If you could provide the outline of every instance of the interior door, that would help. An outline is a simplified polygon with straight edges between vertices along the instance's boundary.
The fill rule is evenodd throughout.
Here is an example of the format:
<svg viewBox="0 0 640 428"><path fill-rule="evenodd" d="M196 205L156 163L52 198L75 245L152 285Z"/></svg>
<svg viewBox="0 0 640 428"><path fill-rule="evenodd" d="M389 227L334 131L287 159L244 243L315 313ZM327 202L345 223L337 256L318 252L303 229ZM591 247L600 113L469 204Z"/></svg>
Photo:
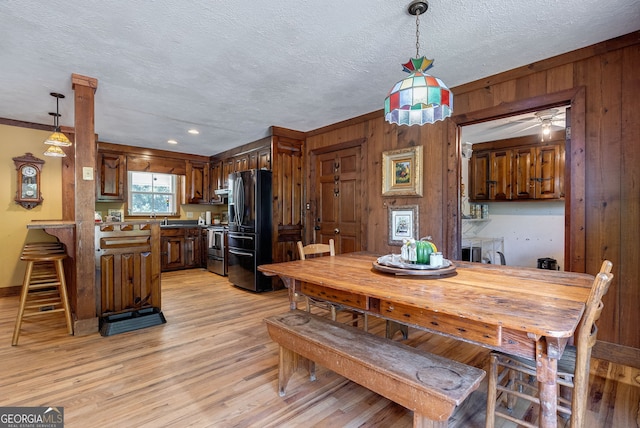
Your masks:
<svg viewBox="0 0 640 428"><path fill-rule="evenodd" d="M361 222L360 218L361 196L361 148L357 146L338 150L317 155L315 165L316 176L315 181L316 196L315 229L315 242L327 244L330 238L335 240L336 253L345 253L361 250Z"/></svg>

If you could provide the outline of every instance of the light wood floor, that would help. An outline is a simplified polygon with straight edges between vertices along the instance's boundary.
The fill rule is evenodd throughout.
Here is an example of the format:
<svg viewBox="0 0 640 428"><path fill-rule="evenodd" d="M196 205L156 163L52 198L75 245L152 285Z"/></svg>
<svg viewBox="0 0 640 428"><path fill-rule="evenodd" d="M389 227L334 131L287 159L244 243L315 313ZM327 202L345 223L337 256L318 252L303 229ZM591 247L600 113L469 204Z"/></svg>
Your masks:
<svg viewBox="0 0 640 428"><path fill-rule="evenodd" d="M319 366L318 380L310 383L301 372L291 380L284 398L277 395L277 347L268 337L262 318L288 310L286 290L255 294L233 287L223 278L202 269L162 274L163 311L168 324L105 337L96 334L82 337L66 336L62 314L25 321L17 348L10 345L18 301L17 297L0 298L0 406L64 406L66 427L350 427L411 427L413 417L409 411ZM588 415L589 427L640 427L640 370L593 360ZM488 350L411 329L409 344L485 369ZM456 412L450 423L451 427L484 427L486 382ZM374 317L371 321L373 331L382 334L384 323Z"/></svg>

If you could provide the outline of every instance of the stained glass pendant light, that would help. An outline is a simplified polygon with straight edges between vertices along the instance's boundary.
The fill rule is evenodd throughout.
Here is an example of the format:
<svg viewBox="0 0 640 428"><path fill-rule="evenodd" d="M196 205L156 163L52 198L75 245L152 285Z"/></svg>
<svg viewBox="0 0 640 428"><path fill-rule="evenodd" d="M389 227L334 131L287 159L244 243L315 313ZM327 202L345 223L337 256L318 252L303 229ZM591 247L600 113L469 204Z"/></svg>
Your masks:
<svg viewBox="0 0 640 428"><path fill-rule="evenodd" d="M433 65L433 61L419 55L419 15L429 10L427 1L413 0L408 7L409 14L416 16L416 56L403 65L403 70L409 73L408 77L396 83L389 92L385 100L385 121L401 125L421 125L442 120L452 115L453 109L453 95L447 87L441 80L426 73Z"/></svg>
<svg viewBox="0 0 640 428"><path fill-rule="evenodd" d="M67 147L72 145L71 141L60 131L59 122L60 113L59 115L59 99L66 97L62 94L53 92L49 94L56 98L56 113L51 112L48 114L54 117L54 132L46 139L44 143L51 146L43 154L47 156L62 157L66 156L60 147Z"/></svg>

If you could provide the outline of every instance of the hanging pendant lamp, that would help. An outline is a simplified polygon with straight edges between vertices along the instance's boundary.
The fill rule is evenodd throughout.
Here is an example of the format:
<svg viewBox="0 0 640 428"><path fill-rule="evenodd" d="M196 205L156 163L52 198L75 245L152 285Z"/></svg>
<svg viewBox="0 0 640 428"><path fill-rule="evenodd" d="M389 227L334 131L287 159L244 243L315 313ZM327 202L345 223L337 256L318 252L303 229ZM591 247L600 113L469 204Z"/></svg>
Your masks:
<svg viewBox="0 0 640 428"><path fill-rule="evenodd" d="M385 100L385 121L401 125L416 125L431 124L439 120L443 120L451 115L453 111L453 95L447 87L441 80L426 73L433 65L433 61L419 55L419 16L428 10L428 2L419 0L414 0L408 7L409 14L416 16L416 56L403 65L403 71L410 73L408 77L396 83L389 92Z"/></svg>
<svg viewBox="0 0 640 428"><path fill-rule="evenodd" d="M66 97L62 94L53 92L49 94L56 98L56 113L51 112L48 114L54 117L54 132L43 142L46 144L51 146L43 154L47 156L62 157L66 156L60 147L68 147L72 145L71 141L60 131L59 122L59 117L62 117L59 113L59 99Z"/></svg>

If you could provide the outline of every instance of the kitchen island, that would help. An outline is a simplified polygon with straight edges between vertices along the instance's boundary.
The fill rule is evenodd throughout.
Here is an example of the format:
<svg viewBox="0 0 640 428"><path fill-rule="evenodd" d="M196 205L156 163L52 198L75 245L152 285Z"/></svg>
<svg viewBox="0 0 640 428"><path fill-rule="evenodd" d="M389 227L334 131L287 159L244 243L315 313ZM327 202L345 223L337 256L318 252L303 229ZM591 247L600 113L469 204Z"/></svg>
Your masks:
<svg viewBox="0 0 640 428"><path fill-rule="evenodd" d="M96 308L97 314L100 317L146 308L161 308L160 267L160 221L128 221L100 223L95 225L95 246L96 290L100 290L97 296Z"/></svg>

